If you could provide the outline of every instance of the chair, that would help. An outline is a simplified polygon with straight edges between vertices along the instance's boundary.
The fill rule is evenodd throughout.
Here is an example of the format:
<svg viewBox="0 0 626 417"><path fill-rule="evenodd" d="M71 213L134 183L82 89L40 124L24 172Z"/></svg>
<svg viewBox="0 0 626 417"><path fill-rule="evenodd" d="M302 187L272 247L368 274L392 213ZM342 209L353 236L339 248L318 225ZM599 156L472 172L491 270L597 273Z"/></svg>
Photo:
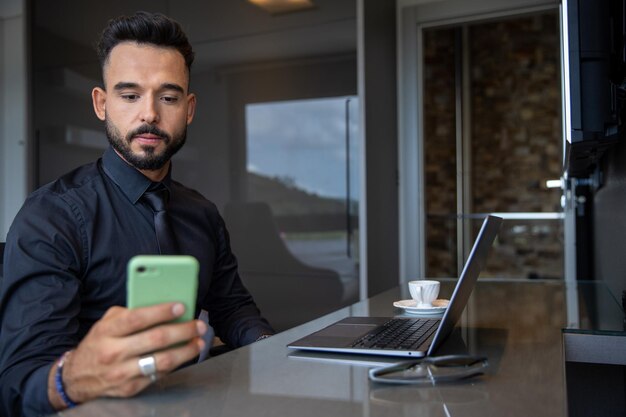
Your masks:
<svg viewBox="0 0 626 417"><path fill-rule="evenodd" d="M252 294L263 315L277 331L285 330L343 307L347 303L343 300L344 288L338 273L332 270L310 266L297 259L289 250L280 236L269 206L262 202L246 202L238 203L232 202L227 204L224 210L224 216L231 238L231 245L238 262L240 276L246 287Z"/></svg>

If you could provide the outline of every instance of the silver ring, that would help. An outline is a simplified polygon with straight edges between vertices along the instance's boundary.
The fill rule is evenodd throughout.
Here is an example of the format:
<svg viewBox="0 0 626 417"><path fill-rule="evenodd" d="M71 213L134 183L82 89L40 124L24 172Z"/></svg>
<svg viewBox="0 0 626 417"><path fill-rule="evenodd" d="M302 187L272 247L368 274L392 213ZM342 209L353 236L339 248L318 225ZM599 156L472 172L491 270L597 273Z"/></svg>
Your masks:
<svg viewBox="0 0 626 417"><path fill-rule="evenodd" d="M138 360L138 364L141 374L150 378L153 383L156 379L156 375L157 371L156 366L156 361L154 355L151 355L142 357Z"/></svg>

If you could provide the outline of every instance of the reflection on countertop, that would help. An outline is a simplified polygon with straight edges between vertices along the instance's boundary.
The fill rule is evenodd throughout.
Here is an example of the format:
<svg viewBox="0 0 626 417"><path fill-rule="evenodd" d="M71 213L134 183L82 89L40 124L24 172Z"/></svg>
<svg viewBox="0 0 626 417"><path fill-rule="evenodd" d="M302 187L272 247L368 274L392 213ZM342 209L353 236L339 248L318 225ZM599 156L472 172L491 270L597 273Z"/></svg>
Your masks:
<svg viewBox="0 0 626 417"><path fill-rule="evenodd" d="M567 412L561 332L568 324L568 291L563 281L479 281L455 333L441 349L457 349L459 339L468 353L485 355L489 358L490 368L486 374L471 380L425 387L406 386L398 387L369 382L367 357L350 359L348 355L303 354L286 348L287 344L347 316L364 315L380 316L401 315L402 311L393 307L392 302L407 297L406 291L396 288L246 347L232 351L170 375L136 398L124 400L110 399L95 401L65 412L63 416L240 416L244 415L307 416L455 416L471 417L476 416L566 416ZM443 280L441 296L448 299L455 282ZM587 308L583 298L576 300L584 322ZM372 358L371 367L385 363L390 359Z"/></svg>

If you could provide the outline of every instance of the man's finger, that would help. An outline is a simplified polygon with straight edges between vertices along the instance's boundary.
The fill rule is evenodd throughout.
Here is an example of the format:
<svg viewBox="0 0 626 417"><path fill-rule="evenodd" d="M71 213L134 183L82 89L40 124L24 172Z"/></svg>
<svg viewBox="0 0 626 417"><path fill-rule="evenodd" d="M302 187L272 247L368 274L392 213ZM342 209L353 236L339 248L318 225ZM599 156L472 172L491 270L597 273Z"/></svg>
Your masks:
<svg viewBox="0 0 626 417"><path fill-rule="evenodd" d="M206 332L207 328L205 323L199 320L193 320L185 323L179 323L165 324L153 327L141 332L136 333L128 337L123 339L123 349L127 353L127 357L136 357L165 349L177 344L186 343L192 339L202 336Z"/></svg>
<svg viewBox="0 0 626 417"><path fill-rule="evenodd" d="M109 336L116 337L128 336L159 324L169 322L181 316L184 312L185 308L182 303L165 303L157 305L132 309L133 310L119 307L110 308L98 323L98 331Z"/></svg>
<svg viewBox="0 0 626 417"><path fill-rule="evenodd" d="M170 373L180 366L196 357L200 352L204 346L204 342L202 338L196 337L185 344L158 352L154 354L157 373Z"/></svg>
<svg viewBox="0 0 626 417"><path fill-rule="evenodd" d="M182 345L160 351L147 356L154 356L154 366L157 377L163 376L171 372L180 366L196 357L204 346L204 342L201 338L197 337ZM109 375L111 379L110 387L106 391L106 395L115 396L124 396L130 382L134 380L140 379L142 385L150 383L151 379L149 375L144 375L139 364L140 357L134 357L126 360L116 368L115 375Z"/></svg>

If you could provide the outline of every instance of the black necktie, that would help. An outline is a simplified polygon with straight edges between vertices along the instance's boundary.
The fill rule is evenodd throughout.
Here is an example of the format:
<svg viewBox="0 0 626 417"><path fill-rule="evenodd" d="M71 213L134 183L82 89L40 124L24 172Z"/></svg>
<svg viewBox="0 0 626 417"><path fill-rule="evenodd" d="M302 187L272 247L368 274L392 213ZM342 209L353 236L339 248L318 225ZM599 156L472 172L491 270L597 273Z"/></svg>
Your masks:
<svg viewBox="0 0 626 417"><path fill-rule="evenodd" d="M153 190L150 189L144 193L145 200L152 209L154 213L154 223L160 254L178 254L179 252L176 237L173 231L167 210L167 206L169 201L169 190L162 185Z"/></svg>

